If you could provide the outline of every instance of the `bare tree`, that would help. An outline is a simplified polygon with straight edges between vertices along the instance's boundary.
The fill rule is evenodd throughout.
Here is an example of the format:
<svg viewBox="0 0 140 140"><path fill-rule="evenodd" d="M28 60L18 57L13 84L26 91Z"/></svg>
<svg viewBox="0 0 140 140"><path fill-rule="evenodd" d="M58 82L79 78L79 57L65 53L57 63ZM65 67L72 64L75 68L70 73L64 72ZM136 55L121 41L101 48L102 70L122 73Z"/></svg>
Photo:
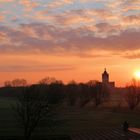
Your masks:
<svg viewBox="0 0 140 140"><path fill-rule="evenodd" d="M83 83L80 83L79 86L79 91L80 103L80 107L83 107L90 102L91 98L88 85Z"/></svg>
<svg viewBox="0 0 140 140"><path fill-rule="evenodd" d="M23 91L18 98L18 101L15 108L16 114L19 121L22 125L24 130L24 134L25 140L29 140L31 137L31 136L35 129L43 118L50 115L51 110L47 99L44 93L40 93L39 88L35 86L30 86L32 87L25 87L23 90Z"/></svg>
<svg viewBox="0 0 140 140"><path fill-rule="evenodd" d="M12 87L12 85L11 81L5 81L4 84L5 87Z"/></svg>
<svg viewBox="0 0 140 140"><path fill-rule="evenodd" d="M111 95L109 93L110 91L108 87L97 81L93 80L92 82L92 80L87 83L90 89L89 91L90 93L90 98L93 99L94 99L95 105L96 106L100 105L101 104L108 99L109 99L109 95Z"/></svg>
<svg viewBox="0 0 140 140"><path fill-rule="evenodd" d="M54 77L46 77L42 79L39 81L39 85L40 84L46 85L44 84L48 85L57 81L56 80Z"/></svg>
<svg viewBox="0 0 140 140"><path fill-rule="evenodd" d="M103 97L102 88L102 84L98 83L96 83L92 88L91 86L91 90L92 90L94 95L93 96L95 103L96 106L100 105L102 102Z"/></svg>
<svg viewBox="0 0 140 140"><path fill-rule="evenodd" d="M47 94L48 102L51 104L55 105L59 105L63 103L64 95L64 86L62 82L60 81L54 81L56 82L52 83L48 86L48 90Z"/></svg>
<svg viewBox="0 0 140 140"><path fill-rule="evenodd" d="M15 79L11 81L5 81L4 83L5 87L22 87L27 86L27 81L24 79L17 79L19 78Z"/></svg>
<svg viewBox="0 0 140 140"><path fill-rule="evenodd" d="M68 104L72 106L76 105L78 97L78 86L76 82L74 81L69 82L66 86L66 91Z"/></svg>
<svg viewBox="0 0 140 140"><path fill-rule="evenodd" d="M13 87L18 87L27 86L27 81L24 79L15 79L11 81Z"/></svg>
<svg viewBox="0 0 140 140"><path fill-rule="evenodd" d="M131 84L126 87L126 92L124 98L125 96L125 101L126 101L128 105L130 110L134 110L136 107L136 105L137 107L140 102L140 89L139 85L138 85L136 80L134 78L131 83L129 83Z"/></svg>

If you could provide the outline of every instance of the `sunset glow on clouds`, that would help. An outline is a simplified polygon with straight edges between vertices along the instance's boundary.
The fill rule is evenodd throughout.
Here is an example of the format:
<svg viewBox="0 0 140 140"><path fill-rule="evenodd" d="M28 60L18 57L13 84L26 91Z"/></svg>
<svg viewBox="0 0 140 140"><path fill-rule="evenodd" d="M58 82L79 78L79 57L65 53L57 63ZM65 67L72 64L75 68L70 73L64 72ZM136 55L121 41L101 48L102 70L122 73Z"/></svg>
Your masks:
<svg viewBox="0 0 140 140"><path fill-rule="evenodd" d="M102 72L105 66L110 73L111 79L116 81L118 86L125 85L132 77L134 70L140 68L140 0L0 0L0 53L1 57L0 62L0 74L1 78L0 82L1 84L5 81L10 79L19 77L27 79L30 82L35 82L47 76L53 76L66 82L73 79L84 82L93 79L100 80Z"/></svg>

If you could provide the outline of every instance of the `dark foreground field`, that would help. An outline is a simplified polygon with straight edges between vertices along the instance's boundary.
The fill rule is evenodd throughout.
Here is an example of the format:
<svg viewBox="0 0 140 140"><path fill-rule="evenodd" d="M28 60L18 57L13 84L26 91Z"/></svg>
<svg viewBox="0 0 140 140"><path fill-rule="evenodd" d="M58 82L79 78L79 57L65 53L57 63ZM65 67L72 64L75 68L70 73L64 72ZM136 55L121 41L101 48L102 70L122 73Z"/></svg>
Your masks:
<svg viewBox="0 0 140 140"><path fill-rule="evenodd" d="M64 107L56 111L58 112L55 118L58 121L55 126L54 125L52 129L45 127L47 126L46 122L42 122L39 128L37 128L34 134L33 133L34 137L39 140L39 136L40 137L44 138L49 135L50 138L51 139L60 139L62 140L69 139L69 135L70 136L77 134L92 133L102 131L106 133L106 132L102 130L112 130L117 129L117 130L121 129L121 124L126 120L129 122L132 127L140 127L140 112L136 111L131 112L126 110L122 111L116 111L113 109L106 109L99 107L100 108L88 107L84 108L72 107ZM15 136L17 139L22 136L23 133L21 128L16 119L12 106L13 105L15 101L13 99L9 98L4 98L4 97L0 99L0 137L1 139L12 138L15 140Z"/></svg>

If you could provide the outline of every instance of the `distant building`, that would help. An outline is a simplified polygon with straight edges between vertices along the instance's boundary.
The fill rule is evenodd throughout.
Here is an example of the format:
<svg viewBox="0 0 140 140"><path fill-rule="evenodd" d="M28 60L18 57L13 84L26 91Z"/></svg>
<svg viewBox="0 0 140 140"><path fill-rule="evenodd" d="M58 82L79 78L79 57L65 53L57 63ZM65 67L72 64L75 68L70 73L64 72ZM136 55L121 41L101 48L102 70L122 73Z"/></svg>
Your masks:
<svg viewBox="0 0 140 140"><path fill-rule="evenodd" d="M106 70L106 67L102 75L102 84L111 88L114 88L115 86L115 82L113 81L110 82L109 79L109 75Z"/></svg>

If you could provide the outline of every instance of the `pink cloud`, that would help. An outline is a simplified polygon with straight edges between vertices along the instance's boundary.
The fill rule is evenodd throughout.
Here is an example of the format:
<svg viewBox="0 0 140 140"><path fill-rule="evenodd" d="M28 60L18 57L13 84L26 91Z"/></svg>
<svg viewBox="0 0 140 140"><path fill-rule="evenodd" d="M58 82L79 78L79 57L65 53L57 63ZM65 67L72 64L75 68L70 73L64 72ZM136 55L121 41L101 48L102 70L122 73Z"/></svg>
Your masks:
<svg viewBox="0 0 140 140"><path fill-rule="evenodd" d="M111 25L107 23L98 23L100 24L96 24L96 29L97 27L96 31L96 35L101 37L105 37L111 35L115 35L120 34L121 30L121 26L119 25Z"/></svg>
<svg viewBox="0 0 140 140"><path fill-rule="evenodd" d="M136 30L120 30L120 33L116 35L110 35L103 38L99 36L96 36L96 32L92 31L85 27L86 28L69 29L61 28L53 26L42 24L37 24L33 23L35 24L25 24L21 26L19 30L14 30L9 28L3 27L0 28L0 32L7 35L6 38L10 39L8 44L1 44L0 51L0 52L7 53L17 53L21 54L26 53L24 54L37 53L47 54L66 55L74 55L81 56L81 54L86 57L89 56L97 56L95 55L94 55L94 51L100 50L104 50L110 52L118 52L130 50L135 51L133 50L138 50L140 45L140 41L139 36L140 36L140 32ZM113 29L109 29L112 28L114 29L119 27L114 27L107 25L109 31ZM97 28L102 31L102 25L97 24ZM48 39L49 37L50 36L54 39ZM89 52L93 52L92 54Z"/></svg>
<svg viewBox="0 0 140 140"><path fill-rule="evenodd" d="M16 0L0 0L0 3L5 3L14 2Z"/></svg>
<svg viewBox="0 0 140 140"><path fill-rule="evenodd" d="M30 11L34 8L39 6L39 3L31 1L32 0L20 0L19 3L24 6L26 11Z"/></svg>
<svg viewBox="0 0 140 140"><path fill-rule="evenodd" d="M51 9L58 8L62 7L69 4L73 4L74 2L74 0L61 0L57 1L59 0L55 0L51 2L46 6Z"/></svg>
<svg viewBox="0 0 140 140"><path fill-rule="evenodd" d="M6 34L2 32L0 32L0 40L2 41L6 39Z"/></svg>
<svg viewBox="0 0 140 140"><path fill-rule="evenodd" d="M0 22L5 20L5 16L1 15L0 16Z"/></svg>
<svg viewBox="0 0 140 140"><path fill-rule="evenodd" d="M127 16L123 18L124 22L128 25L138 25L136 26L140 25L140 14L138 15L133 15Z"/></svg>
<svg viewBox="0 0 140 140"><path fill-rule="evenodd" d="M112 22L119 20L119 17L115 15L110 11L102 9L98 10L100 9L78 9L80 10L76 10L66 11L62 13L56 14L52 14L48 11L50 10L45 10L37 12L36 11L36 16L34 18L37 20L46 21L52 24L54 24L59 25L64 27L67 26L81 26L86 25L87 27L90 23L90 25L94 25L97 21Z"/></svg>
<svg viewBox="0 0 140 140"><path fill-rule="evenodd" d="M124 57L130 59L140 59L140 50L135 50L137 51L128 51L125 53L121 55Z"/></svg>

